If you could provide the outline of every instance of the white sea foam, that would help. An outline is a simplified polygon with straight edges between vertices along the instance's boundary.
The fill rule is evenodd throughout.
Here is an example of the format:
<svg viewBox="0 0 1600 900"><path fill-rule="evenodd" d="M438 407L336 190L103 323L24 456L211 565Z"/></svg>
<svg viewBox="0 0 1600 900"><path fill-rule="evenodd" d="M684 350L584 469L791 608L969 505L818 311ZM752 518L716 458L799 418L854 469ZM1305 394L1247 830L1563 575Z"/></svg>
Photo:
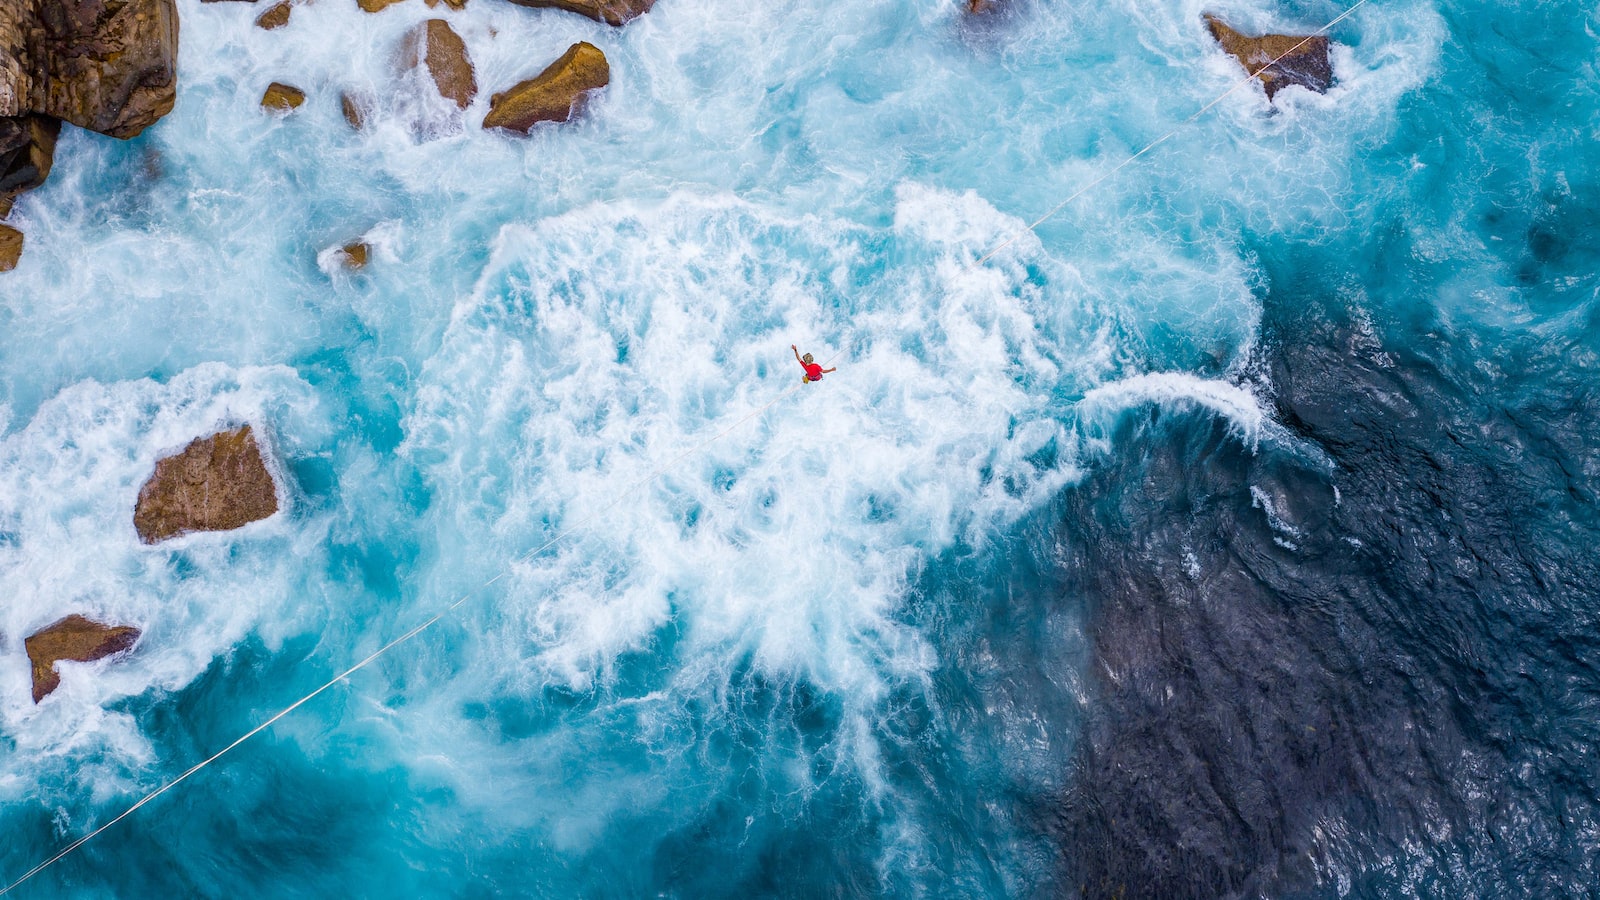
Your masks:
<svg viewBox="0 0 1600 900"><path fill-rule="evenodd" d="M104 752L113 771L129 761L149 761L142 738L128 715L105 710L111 701L150 690L177 690L250 632L259 633L271 646L290 633L305 611L292 592L299 569L325 539L315 522L295 515L293 486L279 469L280 513L231 533L186 535L152 547L141 544L132 522L134 500L158 458L220 428L250 422L271 447L282 440L291 451L319 438L326 427L307 385L284 367L235 370L208 364L166 382L80 383L48 400L26 426L0 439L0 571L10 596L0 616L4 652L0 656L0 720L18 748L3 765L26 772L45 758L62 755L78 760L87 776L97 755ZM75 612L107 623L136 625L144 632L134 653L108 663L61 665L62 685L40 705L33 704L23 637Z"/></svg>

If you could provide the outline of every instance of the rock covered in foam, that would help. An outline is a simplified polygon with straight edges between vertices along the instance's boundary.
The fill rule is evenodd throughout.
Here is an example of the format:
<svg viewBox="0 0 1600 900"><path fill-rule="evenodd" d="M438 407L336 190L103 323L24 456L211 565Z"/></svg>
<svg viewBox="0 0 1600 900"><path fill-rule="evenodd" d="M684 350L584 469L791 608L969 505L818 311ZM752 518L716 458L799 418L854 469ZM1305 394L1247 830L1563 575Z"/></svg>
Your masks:
<svg viewBox="0 0 1600 900"><path fill-rule="evenodd" d="M0 272L11 271L17 264L23 249L24 237L22 232L10 226L0 224Z"/></svg>
<svg viewBox="0 0 1600 900"><path fill-rule="evenodd" d="M580 42L571 46L565 54L534 78L521 82L491 98L491 108L483 123L484 128L502 128L526 134L539 121L565 122L580 109L589 91L605 87L609 82L609 64L603 52L587 42Z"/></svg>
<svg viewBox="0 0 1600 900"><path fill-rule="evenodd" d="M519 5L535 8L555 8L577 13L613 26L620 26L650 10L656 0L511 0Z"/></svg>
<svg viewBox="0 0 1600 900"><path fill-rule="evenodd" d="M295 87L279 82L272 82L265 91L259 105L266 109L286 112L297 108L305 102L305 92Z"/></svg>
<svg viewBox="0 0 1600 900"><path fill-rule="evenodd" d="M341 259L346 267L352 270L359 270L365 267L369 261L370 247L366 242L354 242L343 246L340 250Z"/></svg>
<svg viewBox="0 0 1600 900"><path fill-rule="evenodd" d="M408 33L402 48L402 64L409 69L424 64L440 94L463 109L470 104L478 89L472 64L464 42L445 20L435 18L421 23Z"/></svg>
<svg viewBox="0 0 1600 900"><path fill-rule="evenodd" d="M1208 14L1203 17L1212 35L1225 51L1237 58L1249 74L1256 76L1263 83L1269 102L1279 90L1290 85L1299 85L1324 94L1333 81L1329 40L1324 36L1268 34L1254 37L1245 35L1231 28L1214 15Z"/></svg>
<svg viewBox="0 0 1600 900"><path fill-rule="evenodd" d="M151 544L192 531L228 531L273 515L278 509L275 485L249 425L192 441L182 452L159 460L152 475L140 489L134 515L134 524L143 543Z"/></svg>
<svg viewBox="0 0 1600 900"><path fill-rule="evenodd" d="M402 2L402 0L358 0L359 7L366 12L371 13L377 13L388 7L397 3Z"/></svg>
<svg viewBox="0 0 1600 900"><path fill-rule="evenodd" d="M105 0L27 3L20 0L5 0L0 3L0 116L48 115L97 132L119 138L133 138L172 109L175 99L179 18L172 0Z"/></svg>
<svg viewBox="0 0 1600 900"><path fill-rule="evenodd" d="M140 629L130 626L111 626L92 621L74 613L25 638L25 649L32 668L32 697L36 704L59 686L60 677L55 668L56 663L63 661L90 662L129 650L140 636Z"/></svg>
<svg viewBox="0 0 1600 900"><path fill-rule="evenodd" d="M426 0L426 4L430 9L435 8L442 4L453 10L461 10L465 8L467 4L467 0Z"/></svg>

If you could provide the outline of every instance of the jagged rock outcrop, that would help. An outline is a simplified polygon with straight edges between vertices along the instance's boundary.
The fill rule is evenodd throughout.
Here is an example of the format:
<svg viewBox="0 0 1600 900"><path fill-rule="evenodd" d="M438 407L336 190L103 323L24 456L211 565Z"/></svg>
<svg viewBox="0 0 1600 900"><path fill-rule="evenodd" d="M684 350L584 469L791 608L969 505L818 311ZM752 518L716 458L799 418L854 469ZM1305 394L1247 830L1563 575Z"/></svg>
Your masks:
<svg viewBox="0 0 1600 900"><path fill-rule="evenodd" d="M656 0L510 0L516 4L534 8L556 8L577 13L613 26L619 26L649 11Z"/></svg>
<svg viewBox="0 0 1600 900"><path fill-rule="evenodd" d="M1256 76L1263 83L1269 102L1279 90L1290 85L1299 85L1324 94L1334 79L1329 53L1330 45L1327 36L1317 36L1270 34L1253 37L1245 35L1231 28L1214 15L1208 14L1203 18L1211 33L1225 51L1237 58L1249 74Z"/></svg>
<svg viewBox="0 0 1600 900"><path fill-rule="evenodd" d="M537 76L517 84L508 90L494 95L491 99L491 108L483 123L484 128L502 128L526 134L533 125L541 121L565 122L582 107L588 92L606 86L609 82L609 65L603 52L587 42L579 42Z"/></svg>
<svg viewBox="0 0 1600 900"><path fill-rule="evenodd" d="M431 19L420 24L407 35L402 48L402 65L410 69L424 63L440 94L464 110L476 95L478 89L472 64L463 40L444 19Z"/></svg>
<svg viewBox="0 0 1600 900"><path fill-rule="evenodd" d="M172 0L79 0L72 2L33 0L0 0L0 116L48 115L96 132L120 138L133 138L172 109L175 97L179 20Z"/></svg>
<svg viewBox="0 0 1600 900"><path fill-rule="evenodd" d="M273 515L278 509L275 485L248 424L240 428L197 439L178 454L158 460L153 474L140 489L133 521L143 543L151 544L192 531L227 531Z"/></svg>
<svg viewBox="0 0 1600 900"><path fill-rule="evenodd" d="M24 237L22 232L10 226L0 224L0 272L12 271L17 264L23 249Z"/></svg>
<svg viewBox="0 0 1600 900"><path fill-rule="evenodd" d="M0 119L0 218L8 215L15 197L42 184L50 171L61 121L49 116L28 115Z"/></svg>
<svg viewBox="0 0 1600 900"><path fill-rule="evenodd" d="M290 20L292 12L292 3L288 0L279 0L281 1L266 10L255 21L256 25L265 30L272 30L286 26Z"/></svg>
<svg viewBox="0 0 1600 900"><path fill-rule="evenodd" d="M25 639L25 649L32 668L32 697L36 704L59 686L60 677L55 668L56 663L62 661L90 662L131 649L140 635L140 629L130 626L107 626L75 614L61 619Z"/></svg>
<svg viewBox="0 0 1600 900"><path fill-rule="evenodd" d="M266 109L286 112L297 108L305 102L305 95L303 91L295 87L278 82L272 82L265 91L259 105Z"/></svg>

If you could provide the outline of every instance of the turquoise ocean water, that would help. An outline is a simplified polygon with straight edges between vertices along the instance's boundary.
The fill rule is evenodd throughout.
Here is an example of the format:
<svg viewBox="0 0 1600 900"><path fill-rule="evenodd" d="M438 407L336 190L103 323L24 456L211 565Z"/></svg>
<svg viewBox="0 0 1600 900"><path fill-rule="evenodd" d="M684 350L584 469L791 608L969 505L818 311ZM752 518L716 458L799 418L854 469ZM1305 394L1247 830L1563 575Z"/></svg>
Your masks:
<svg viewBox="0 0 1600 900"><path fill-rule="evenodd" d="M1348 4L1022 1L975 21L949 0L763 3L667 0L623 29L489 0L446 14L474 58L481 93L463 114L395 64L402 34L436 12L415 1L370 16L344 0L298 5L286 29L257 30L252 4L182 2L179 99L171 115L130 143L66 129L49 182L16 206L28 249L0 290L0 882L11 880L384 643L468 594L457 611L27 883L14 896L1028 897L1033 896L1590 896L1600 869L1600 610L1595 479L1600 476L1600 78L1594 5L1371 0L1332 31L1336 84L1326 95L1241 89L1184 125L1242 74L1205 33L1204 11L1252 30L1311 31ZM268 440L286 509L242 530L142 546L132 526L132 502L156 459L213 430L248 421ZM579 120L522 138L480 130L490 94L535 73L578 39L608 54L613 81ZM58 693L34 706L22 636L74 611L144 629L127 658L68 670ZM1178 133L980 266L976 259L1153 139ZM256 105L274 79L306 89L305 107L277 118ZM840 370L800 392L791 342ZM355 133L339 113L346 89L373 100L370 128ZM344 271L335 249L359 238L375 248L365 271ZM771 410L682 457L780 395Z"/></svg>

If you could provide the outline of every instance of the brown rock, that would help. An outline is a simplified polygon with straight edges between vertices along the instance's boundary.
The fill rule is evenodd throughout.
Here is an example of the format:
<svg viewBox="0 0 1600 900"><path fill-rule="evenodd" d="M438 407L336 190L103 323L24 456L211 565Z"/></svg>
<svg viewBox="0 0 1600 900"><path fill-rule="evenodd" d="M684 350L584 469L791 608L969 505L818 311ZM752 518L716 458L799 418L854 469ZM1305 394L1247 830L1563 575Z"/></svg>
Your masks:
<svg viewBox="0 0 1600 900"><path fill-rule="evenodd" d="M360 8L369 13L376 13L390 6L403 1L404 0L358 0L358 4Z"/></svg>
<svg viewBox="0 0 1600 900"><path fill-rule="evenodd" d="M1271 34L1254 37L1244 35L1225 24L1214 15L1207 14L1203 18L1211 33L1225 51L1236 57L1250 74L1262 80L1269 102L1276 92L1289 85L1296 84L1324 94L1333 81L1333 74L1329 54L1330 42L1325 36L1302 36Z"/></svg>
<svg viewBox="0 0 1600 900"><path fill-rule="evenodd" d="M341 250L346 267L353 270L359 270L365 267L368 261L370 249L369 245L363 242L356 242L343 246Z"/></svg>
<svg viewBox="0 0 1600 900"><path fill-rule="evenodd" d="M504 92L495 94L491 99L491 108L483 123L484 128L503 128L526 134L535 123L542 121L566 122L582 106L587 92L606 86L609 82L609 65L603 53L588 42L579 42L568 49L564 55L533 79L521 82Z"/></svg>
<svg viewBox="0 0 1600 900"><path fill-rule="evenodd" d="M281 0L279 2L265 11L256 19L255 24L262 29L271 30L285 26L289 23L292 11L292 5L290 0Z"/></svg>
<svg viewBox="0 0 1600 900"><path fill-rule="evenodd" d="M302 105L305 99L305 93L298 88L278 82L273 82L267 88L260 103L263 108L284 111L289 111L297 108Z"/></svg>
<svg viewBox="0 0 1600 900"><path fill-rule="evenodd" d="M403 64L409 68L424 62L440 94L463 109L469 105L478 91L474 71L464 42L444 19L430 19L414 28L406 38L402 55Z"/></svg>
<svg viewBox="0 0 1600 900"><path fill-rule="evenodd" d="M467 4L467 0L425 0L427 6L431 9L443 4L453 10L459 11L465 8Z"/></svg>
<svg viewBox="0 0 1600 900"><path fill-rule="evenodd" d="M274 482L264 463L249 425L193 441L181 453L158 460L154 473L140 489L133 520L143 543L151 544L191 531L217 531L233 529L275 514L278 506Z"/></svg>
<svg viewBox="0 0 1600 900"><path fill-rule="evenodd" d="M632 19L649 11L656 0L511 0L519 5L535 8L556 8L574 12L613 26L620 26Z"/></svg>
<svg viewBox="0 0 1600 900"><path fill-rule="evenodd" d="M16 196L43 183L51 168L55 146L60 127L60 120L48 116L30 115L0 119L0 208L0 218L9 213L11 202Z"/></svg>
<svg viewBox="0 0 1600 900"><path fill-rule="evenodd" d="M140 636L140 629L130 626L107 626L75 614L60 620L25 639L25 649L32 666L32 698L36 704L59 686L60 678L54 668L58 661L90 662L130 649Z"/></svg>
<svg viewBox="0 0 1600 900"><path fill-rule="evenodd" d="M114 137L130 139L171 110L175 99L178 19L173 0L92 0L33 2L6 0L0 3L0 117L36 113L51 116Z"/></svg>
<svg viewBox="0 0 1600 900"><path fill-rule="evenodd" d="M350 92L343 92L341 96L341 104L344 117L353 128L360 131L364 126L366 111L365 104Z"/></svg>
<svg viewBox="0 0 1600 900"><path fill-rule="evenodd" d="M0 224L0 272L5 272L13 270L17 264L23 249L24 237L22 232L10 226Z"/></svg>

